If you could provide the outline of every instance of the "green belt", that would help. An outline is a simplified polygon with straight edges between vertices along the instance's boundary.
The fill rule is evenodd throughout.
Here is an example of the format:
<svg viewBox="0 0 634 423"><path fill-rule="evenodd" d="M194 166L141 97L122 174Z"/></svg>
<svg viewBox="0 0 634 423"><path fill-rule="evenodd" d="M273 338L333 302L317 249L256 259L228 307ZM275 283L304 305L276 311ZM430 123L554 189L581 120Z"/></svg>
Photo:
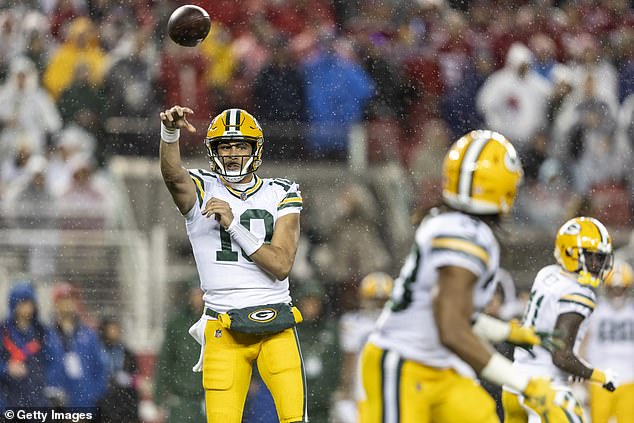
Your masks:
<svg viewBox="0 0 634 423"><path fill-rule="evenodd" d="M217 319L219 315L219 313L213 310L206 308L205 307L204 314L206 315Z"/></svg>

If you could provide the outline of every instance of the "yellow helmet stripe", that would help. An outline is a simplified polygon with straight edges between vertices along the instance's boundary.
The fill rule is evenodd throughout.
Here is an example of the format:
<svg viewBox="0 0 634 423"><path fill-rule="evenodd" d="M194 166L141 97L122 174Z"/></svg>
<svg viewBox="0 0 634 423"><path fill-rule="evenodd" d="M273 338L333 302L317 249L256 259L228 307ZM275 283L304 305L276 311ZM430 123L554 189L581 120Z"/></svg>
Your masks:
<svg viewBox="0 0 634 423"><path fill-rule="evenodd" d="M595 219L591 219L591 221L596 227L600 235L601 239L601 244L608 244L609 242L609 235L607 230L603 224L599 221Z"/></svg>
<svg viewBox="0 0 634 423"><path fill-rule="evenodd" d="M473 176L476 169L476 164L479 157L487 143L489 142L490 138L486 136L482 136L476 138L468 145L461 163L458 180L458 188L457 192L459 197L470 198L472 194L473 182Z"/></svg>
<svg viewBox="0 0 634 423"><path fill-rule="evenodd" d="M432 241L432 249L447 249L460 251L476 257L485 264L489 261L489 253L482 247L464 239L446 237L448 238L434 238Z"/></svg>
<svg viewBox="0 0 634 423"><path fill-rule="evenodd" d="M569 294L565 295L558 300L561 302L566 302L579 304L591 309L594 310L596 305L594 300L586 296L579 294Z"/></svg>

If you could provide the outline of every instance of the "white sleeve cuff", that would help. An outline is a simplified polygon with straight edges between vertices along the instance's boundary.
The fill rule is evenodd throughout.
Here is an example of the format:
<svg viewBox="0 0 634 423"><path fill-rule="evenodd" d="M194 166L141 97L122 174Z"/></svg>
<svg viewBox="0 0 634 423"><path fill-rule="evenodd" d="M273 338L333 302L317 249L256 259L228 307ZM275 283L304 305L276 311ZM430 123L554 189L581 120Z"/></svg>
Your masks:
<svg viewBox="0 0 634 423"><path fill-rule="evenodd" d="M163 142L170 144L174 143L178 141L180 136L180 129L178 128L167 128L161 121L161 138Z"/></svg>
<svg viewBox="0 0 634 423"><path fill-rule="evenodd" d="M494 353L489 361L481 372L481 376L497 385L501 386L505 385L519 392L524 392L529 382L529 378L517 369L513 367L513 363L498 353Z"/></svg>
<svg viewBox="0 0 634 423"><path fill-rule="evenodd" d="M234 219L227 229L227 231L230 235L248 256L250 256L254 253L264 244L264 240L257 237L242 225L241 225L236 217Z"/></svg>
<svg viewBox="0 0 634 423"><path fill-rule="evenodd" d="M472 328L473 332L482 338L486 339L494 343L505 341L508 337L510 333L510 324L508 323L492 317L481 312L478 316L476 321Z"/></svg>

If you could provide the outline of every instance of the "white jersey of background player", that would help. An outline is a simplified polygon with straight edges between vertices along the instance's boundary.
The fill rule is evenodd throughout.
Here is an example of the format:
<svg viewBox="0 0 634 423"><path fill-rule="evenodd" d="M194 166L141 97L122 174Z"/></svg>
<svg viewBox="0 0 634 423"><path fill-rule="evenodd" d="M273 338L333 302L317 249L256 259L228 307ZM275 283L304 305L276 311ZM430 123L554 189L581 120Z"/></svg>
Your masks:
<svg viewBox="0 0 634 423"><path fill-rule="evenodd" d="M558 264L546 266L539 271L532 286L529 300L522 323L528 327L534 327L536 331L561 331L564 344L562 348L552 353L538 346L529 351L516 349L514 359L514 367L532 377L543 376L551 378L558 392L558 401L562 405L561 412L549 417L549 422L583 422L583 410L571 393L567 383L570 376L592 380L614 391L615 382L611 371L603 371L590 367L577 357L580 344L586 332L589 318L595 308L596 296L593 289L600 285L611 270L613 257L611 237L603 224L594 218L580 217L566 222L557 233L554 253ZM541 421L523 404L524 397L506 386L503 398L506 423Z"/></svg>
<svg viewBox="0 0 634 423"><path fill-rule="evenodd" d="M360 306L358 310L347 312L342 315L339 324L340 345L344 355L339 391L334 406L334 421L338 423L354 423L359 421L356 402L362 396L361 389L360 376L358 372L358 364L359 356L375 325L385 302L389 297L393 287L394 279L384 272L372 272L364 277L360 284L359 290Z"/></svg>
<svg viewBox="0 0 634 423"><path fill-rule="evenodd" d="M591 422L607 422L611 417L615 417L619 423L630 423L634 421L634 298L628 294L634 282L634 272L632 268L627 262L617 259L613 271L608 277L605 283L605 290L599 298L598 302L589 324L588 335L584 343L584 356L590 363L607 363L619 376L619 385L615 392L609 393L595 385L589 384Z"/></svg>

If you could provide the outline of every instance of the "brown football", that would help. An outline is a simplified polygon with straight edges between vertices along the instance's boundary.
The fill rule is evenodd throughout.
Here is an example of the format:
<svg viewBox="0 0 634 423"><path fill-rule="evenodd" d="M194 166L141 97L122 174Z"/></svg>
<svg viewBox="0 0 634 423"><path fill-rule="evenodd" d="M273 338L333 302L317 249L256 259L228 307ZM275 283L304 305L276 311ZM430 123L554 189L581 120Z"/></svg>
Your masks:
<svg viewBox="0 0 634 423"><path fill-rule="evenodd" d="M174 10L168 21L167 28L168 34L173 41L181 46L192 47L197 45L208 35L211 25L209 14L202 8L194 5L183 5Z"/></svg>

